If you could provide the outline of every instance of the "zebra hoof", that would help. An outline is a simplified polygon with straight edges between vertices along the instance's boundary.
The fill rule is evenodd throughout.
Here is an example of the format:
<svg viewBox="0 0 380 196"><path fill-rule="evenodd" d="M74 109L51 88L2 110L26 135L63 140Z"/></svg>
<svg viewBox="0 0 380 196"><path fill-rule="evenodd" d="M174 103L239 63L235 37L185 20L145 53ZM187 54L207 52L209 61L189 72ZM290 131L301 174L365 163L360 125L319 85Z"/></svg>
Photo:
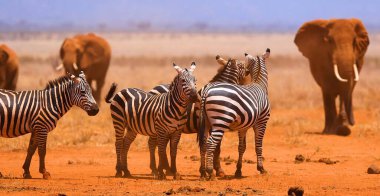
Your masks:
<svg viewBox="0 0 380 196"><path fill-rule="evenodd" d="M218 169L220 170L216 171L216 176L219 177L224 178L225 176L225 174L223 170L222 169Z"/></svg>
<svg viewBox="0 0 380 196"><path fill-rule="evenodd" d="M117 171L115 175L116 178L121 178L122 176L122 172L121 171Z"/></svg>
<svg viewBox="0 0 380 196"><path fill-rule="evenodd" d="M215 174L213 173L212 172L209 176L208 181L212 181L216 180Z"/></svg>
<svg viewBox="0 0 380 196"><path fill-rule="evenodd" d="M51 179L51 176L49 172L44 172L43 175L43 179L47 180Z"/></svg>
<svg viewBox="0 0 380 196"><path fill-rule="evenodd" d="M30 173L24 173L23 176L24 179L32 179L32 175L31 177Z"/></svg>
<svg viewBox="0 0 380 196"><path fill-rule="evenodd" d="M165 180L166 178L165 174L163 173L159 173L157 177L158 180Z"/></svg>
<svg viewBox="0 0 380 196"><path fill-rule="evenodd" d="M174 175L173 179L176 180L183 180L183 179L179 173L178 172Z"/></svg>
<svg viewBox="0 0 380 196"><path fill-rule="evenodd" d="M241 170L236 170L235 174L235 178L242 178L242 174Z"/></svg>
<svg viewBox="0 0 380 196"><path fill-rule="evenodd" d="M173 172L169 169L167 169L165 175L168 176L175 176Z"/></svg>
<svg viewBox="0 0 380 196"><path fill-rule="evenodd" d="M125 172L124 173L123 178L132 178L133 176L129 173L131 172L127 171Z"/></svg>
<svg viewBox="0 0 380 196"><path fill-rule="evenodd" d="M263 169L258 171L260 171L260 174L267 174L267 171L266 170L262 168Z"/></svg>
<svg viewBox="0 0 380 196"><path fill-rule="evenodd" d="M155 179L157 177L158 173L158 171L156 170L152 170L151 174Z"/></svg>

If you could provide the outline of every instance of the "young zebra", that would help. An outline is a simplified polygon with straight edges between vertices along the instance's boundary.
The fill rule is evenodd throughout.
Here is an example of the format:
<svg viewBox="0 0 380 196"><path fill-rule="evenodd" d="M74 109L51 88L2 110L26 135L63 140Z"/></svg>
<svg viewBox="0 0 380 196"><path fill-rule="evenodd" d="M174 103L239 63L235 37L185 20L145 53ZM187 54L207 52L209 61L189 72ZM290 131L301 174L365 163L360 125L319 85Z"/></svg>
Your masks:
<svg viewBox="0 0 380 196"><path fill-rule="evenodd" d="M217 61L221 66L216 74L209 83L215 83L222 82L234 84L242 84L244 78L248 73L246 69L245 64L235 59L226 60L217 55L216 58ZM198 101L191 104L187 109L187 118L186 125L182 132L182 133L189 134L198 133L199 125L198 118L199 120L199 114L200 102ZM156 138L152 136L153 137L149 137L148 143L150 152L150 167L154 176L157 172L155 157L156 142ZM217 176L223 177L225 175L223 170L220 164L220 145L218 145L214 154L214 167ZM156 86L148 93L155 94L159 94L168 92L169 88L169 84L164 84ZM164 168L167 170L167 174L169 174L170 168ZM199 97L203 88L198 91ZM167 157L165 160L167 163Z"/></svg>
<svg viewBox="0 0 380 196"><path fill-rule="evenodd" d="M180 176L176 168L176 161L177 147L181 134L186 122L186 107L197 99L197 95L195 79L192 73L196 67L194 61L189 70L181 68L173 63L173 65L178 73L171 84L167 93L155 95L146 92L139 89L133 88L125 89L119 92L113 97L116 88L115 84L112 85L110 90L107 95L106 102L111 104L111 113L115 130L116 141L115 144L117 157L116 172L116 177L121 177L124 171L124 177L132 177L127 166L127 154L130 146L138 134L156 137L159 151L159 156L158 179L165 179L164 168L169 168L167 161L163 161L164 156L166 159L166 145L170 139L171 168L174 175L174 179L179 179Z"/></svg>
<svg viewBox="0 0 380 196"><path fill-rule="evenodd" d="M246 148L246 133L249 128L253 127L255 134L255 147L257 158L257 168L261 173L265 173L262 162L262 142L266 127L270 114L270 106L267 88L267 72L265 63L265 59L269 57L270 53L268 48L266 52L263 56L252 57L251 55L246 54L248 62L247 66L250 71L252 80L251 84L245 85L240 85L224 83L219 83L206 87L202 95L201 103L200 126L200 131L198 137L199 145L202 147L201 160L202 169L206 161L206 170L210 177L213 177L212 171L213 155L215 149L220 143L223 137L224 131L234 130L238 130L239 138L239 148L238 146L239 156L235 177L242 177L242 158ZM205 132L206 124L210 127L210 132ZM207 150L203 147L207 145ZM207 159L205 162L205 153Z"/></svg>
<svg viewBox="0 0 380 196"><path fill-rule="evenodd" d="M26 159L23 166L24 172L23 177L27 179L32 178L29 170L31 159L37 148L40 161L39 172L43 174L44 179L50 179L50 173L46 170L45 165L46 145L48 133L54 129L58 120L74 105L79 107L86 111L88 115L93 116L97 114L99 110L97 104L92 96L91 89L85 78L83 72L77 77L71 75L63 76L55 80L49 82L44 90L22 91L18 92L5 90L0 90L0 125L1 137L10 138L16 137L31 133L31 136L27 153Z"/></svg>

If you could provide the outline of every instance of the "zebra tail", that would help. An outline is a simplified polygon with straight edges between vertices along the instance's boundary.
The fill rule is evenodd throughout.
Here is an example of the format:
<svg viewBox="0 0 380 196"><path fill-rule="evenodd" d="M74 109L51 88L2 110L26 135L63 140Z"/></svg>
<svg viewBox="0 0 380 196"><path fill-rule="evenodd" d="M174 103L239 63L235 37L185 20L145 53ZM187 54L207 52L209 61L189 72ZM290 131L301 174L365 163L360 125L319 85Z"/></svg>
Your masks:
<svg viewBox="0 0 380 196"><path fill-rule="evenodd" d="M112 83L110 88L105 98L105 100L107 103L111 103L111 99L112 99L116 91L117 85L116 83Z"/></svg>
<svg viewBox="0 0 380 196"><path fill-rule="evenodd" d="M205 90L200 94L202 95L201 98L200 102L201 102L200 106L199 123L199 129L197 135L197 139L200 149L201 149L204 143L204 137L206 126L205 120L206 116L205 107L205 101L206 97L205 94L206 90L207 92L206 87L202 90Z"/></svg>

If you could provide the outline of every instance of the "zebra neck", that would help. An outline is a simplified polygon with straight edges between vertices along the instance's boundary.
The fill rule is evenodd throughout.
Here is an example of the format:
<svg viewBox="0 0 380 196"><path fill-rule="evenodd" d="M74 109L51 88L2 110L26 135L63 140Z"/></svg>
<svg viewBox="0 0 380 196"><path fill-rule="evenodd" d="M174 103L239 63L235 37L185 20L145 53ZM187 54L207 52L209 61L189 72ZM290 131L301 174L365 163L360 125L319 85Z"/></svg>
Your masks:
<svg viewBox="0 0 380 196"><path fill-rule="evenodd" d="M228 66L218 77L217 75L213 82L222 82L234 84L238 84L238 75L237 71Z"/></svg>
<svg viewBox="0 0 380 196"><path fill-rule="evenodd" d="M265 61L261 60L259 63L259 67L257 71L251 70L251 75L252 81L251 85L255 85L256 84L260 86L261 88L267 92L268 82L268 75L265 64Z"/></svg>
<svg viewBox="0 0 380 196"><path fill-rule="evenodd" d="M54 87L44 91L43 95L42 108L44 108L46 112L47 111L49 115L57 119L57 120L63 116L73 105L71 98L70 84L71 83L67 84L58 85Z"/></svg>
<svg viewBox="0 0 380 196"><path fill-rule="evenodd" d="M186 96L184 92L180 89L178 89L183 87L181 85L177 85L174 89L168 92L168 104L169 108L174 109L176 114L176 116L183 116L186 111L187 106L189 102L189 100Z"/></svg>

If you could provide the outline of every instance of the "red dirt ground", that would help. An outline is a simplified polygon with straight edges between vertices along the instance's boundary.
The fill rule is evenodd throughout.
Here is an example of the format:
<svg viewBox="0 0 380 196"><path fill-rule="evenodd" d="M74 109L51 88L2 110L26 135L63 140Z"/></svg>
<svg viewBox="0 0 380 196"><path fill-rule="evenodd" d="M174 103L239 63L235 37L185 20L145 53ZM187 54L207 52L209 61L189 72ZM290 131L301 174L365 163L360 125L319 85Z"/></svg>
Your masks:
<svg viewBox="0 0 380 196"><path fill-rule="evenodd" d="M269 173L261 176L256 170L256 164L243 163L243 179L232 179L235 169L235 163L227 165L226 162L222 162L222 166L229 177L212 181L200 181L198 172L199 162L184 157L194 155L199 156L195 141L194 148L188 149L181 148L178 153L178 168L184 180L173 181L171 177L164 181L154 180L150 174L148 152L144 150L132 148L129 154L129 169L136 178L130 179L114 178L115 170L115 155L113 146L91 147L69 147L49 149L47 153L47 167L52 176L52 180L42 180L42 175L38 173L38 156L34 157L31 167L31 173L34 179L28 180L22 179L22 165L27 151L7 151L1 153L0 165L1 171L6 178L0 180L0 195L10 194L21 195L41 194L50 195L64 194L71 195L123 195L127 194L146 195L159 195L171 189L177 191L179 187L189 186L193 188L198 187L206 189L201 192L189 194L206 194L215 195L221 192L236 194L261 195L286 195L288 188L294 186L302 186L305 191L305 195L377 195L380 190L380 175L370 175L365 172L370 164L380 164L380 136L377 130L370 130L365 133L357 133L353 127L351 136L345 137L318 134L318 128L313 128L300 134L289 131L289 127L294 127L297 123L297 118L292 125L282 124L280 120L271 123L267 130L264 145L264 166ZM237 133L227 133L223 141L222 157L231 156L232 159L237 159ZM272 113L278 119L304 115L307 120L318 120L321 111L276 111ZM255 161L252 131L248 136L248 144L244 159ZM359 122L375 119L368 119L368 111L357 111L356 116ZM312 161L298 164L294 163L294 159L297 154L301 154ZM329 158L338 163L329 165L317 162L321 158ZM183 135L182 140L189 143L196 140L194 135Z"/></svg>

